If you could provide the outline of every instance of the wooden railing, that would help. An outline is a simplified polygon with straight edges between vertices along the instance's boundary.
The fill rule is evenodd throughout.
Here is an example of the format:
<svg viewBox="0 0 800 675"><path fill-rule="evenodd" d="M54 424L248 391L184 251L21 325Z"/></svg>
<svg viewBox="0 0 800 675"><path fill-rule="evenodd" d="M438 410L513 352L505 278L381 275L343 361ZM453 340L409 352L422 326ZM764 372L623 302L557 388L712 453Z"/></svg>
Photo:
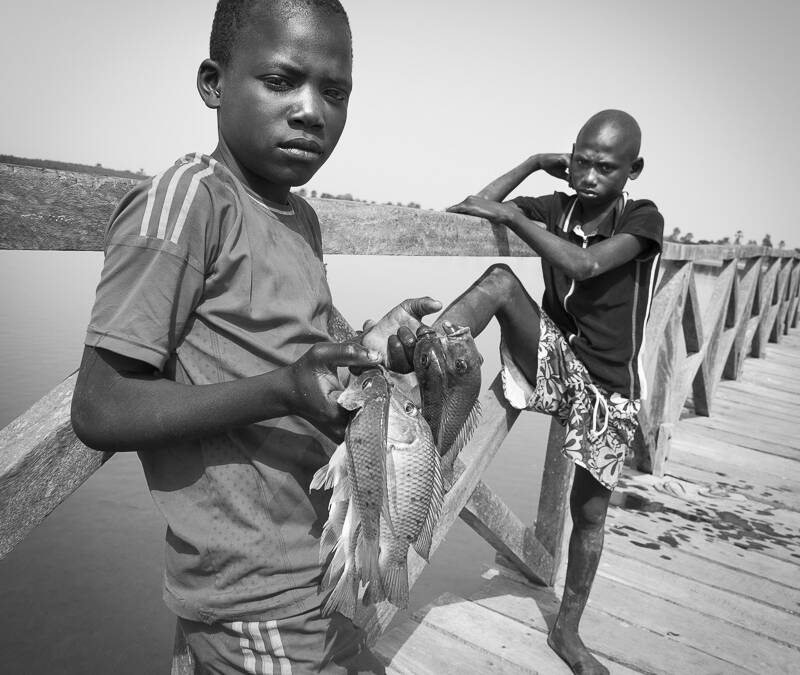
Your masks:
<svg viewBox="0 0 800 675"><path fill-rule="evenodd" d="M649 321L643 364L651 390L641 413L642 430L632 460L641 469L661 474L668 458L670 433L685 404L692 405L697 414L709 414L717 380L738 377L745 356L763 357L766 341L776 341L797 322L800 285L800 256L795 252L756 247L665 245L663 252L661 274ZM481 400L483 411L480 426L458 459L456 483L448 493L431 549L435 551L458 516L536 583L552 584L558 567L564 531L571 466L561 457L562 427L551 424L536 522L525 523L480 479L518 415L506 404L497 378ZM86 448L74 435L68 417L75 375L71 376L0 432L0 558L6 554L111 456ZM104 229L114 205L135 182L131 180L0 164L0 249L101 250ZM471 217L407 208L311 199L322 226L326 254L489 256L529 256L533 253L512 233ZM385 602L362 616L373 640L386 628L396 609ZM426 563L412 552L409 561L410 582L416 581Z"/></svg>

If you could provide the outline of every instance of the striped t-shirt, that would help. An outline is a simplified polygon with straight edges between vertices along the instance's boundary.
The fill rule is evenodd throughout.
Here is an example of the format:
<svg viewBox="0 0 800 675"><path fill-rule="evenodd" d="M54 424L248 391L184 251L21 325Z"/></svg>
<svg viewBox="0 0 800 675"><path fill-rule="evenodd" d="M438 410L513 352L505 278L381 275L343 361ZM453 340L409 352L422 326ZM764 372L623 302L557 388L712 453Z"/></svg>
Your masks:
<svg viewBox="0 0 800 675"><path fill-rule="evenodd" d="M105 241L105 261L85 342L150 364L177 382L197 385L218 383L261 374L294 362L316 342L329 340L327 329L332 303L323 265L320 230L316 214L304 200L291 194L286 205L265 202L250 191L224 166L208 156L188 155L163 173L135 187L121 202L111 220ZM245 618L267 620L300 613L318 605L319 535L327 514L327 495L307 492L314 472L325 463L333 445L310 424L297 416L286 416L199 440L139 453L152 497L167 521L165 602L178 616L199 621Z"/></svg>
<svg viewBox="0 0 800 675"><path fill-rule="evenodd" d="M567 339L574 353L584 364L595 383L612 392L616 392L630 399L646 398L646 386L642 362L646 323L655 289L662 243L664 221L655 204L648 200L621 200L594 232L586 236L579 225L573 224L570 214L576 203L575 196L557 192L551 195L536 198L519 197L512 200L529 219L545 223L548 231L584 248L620 233L634 234L651 242L642 256L586 281L575 281L543 259L542 266L545 289L541 307L553 320Z"/></svg>

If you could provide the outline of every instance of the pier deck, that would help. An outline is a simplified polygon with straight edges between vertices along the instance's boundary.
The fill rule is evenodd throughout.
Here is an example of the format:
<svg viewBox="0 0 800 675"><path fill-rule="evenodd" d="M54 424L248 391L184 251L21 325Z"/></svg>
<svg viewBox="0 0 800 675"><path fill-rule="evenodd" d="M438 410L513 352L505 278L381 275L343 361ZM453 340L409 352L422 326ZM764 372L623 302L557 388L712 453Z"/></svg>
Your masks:
<svg viewBox="0 0 800 675"><path fill-rule="evenodd" d="M582 637L613 673L771 674L800 672L800 331L794 330L766 348L767 359L747 359L740 380L718 383L710 417L702 417L685 410L674 431L664 477L627 471L613 497L606 528L605 548L582 626ZM501 564L486 572L487 585L469 600L446 593L382 637L376 649L388 665L387 672L400 674L529 673L557 674L571 672L546 646L546 633L557 612L564 572L563 563L554 589L534 585Z"/></svg>

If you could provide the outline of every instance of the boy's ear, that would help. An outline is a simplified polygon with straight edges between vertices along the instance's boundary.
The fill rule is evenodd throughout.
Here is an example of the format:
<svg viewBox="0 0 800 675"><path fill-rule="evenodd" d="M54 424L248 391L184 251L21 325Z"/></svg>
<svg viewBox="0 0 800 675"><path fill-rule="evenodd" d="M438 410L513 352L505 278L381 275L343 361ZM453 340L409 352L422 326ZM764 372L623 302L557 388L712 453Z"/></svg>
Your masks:
<svg viewBox="0 0 800 675"><path fill-rule="evenodd" d="M634 180L639 177L643 169L644 165L644 161L643 157L638 157L631 165L629 176L629 180Z"/></svg>
<svg viewBox="0 0 800 675"><path fill-rule="evenodd" d="M199 66L197 77L197 89L206 106L212 109L219 109L221 94L221 69L218 63L210 59L205 59Z"/></svg>

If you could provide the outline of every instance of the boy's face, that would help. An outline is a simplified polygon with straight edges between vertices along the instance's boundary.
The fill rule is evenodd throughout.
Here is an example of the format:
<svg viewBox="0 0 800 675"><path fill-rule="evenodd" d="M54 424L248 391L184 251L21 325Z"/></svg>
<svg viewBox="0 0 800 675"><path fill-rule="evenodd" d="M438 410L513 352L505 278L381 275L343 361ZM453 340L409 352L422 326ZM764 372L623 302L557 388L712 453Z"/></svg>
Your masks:
<svg viewBox="0 0 800 675"><path fill-rule="evenodd" d="M584 206L598 207L607 205L621 194L629 178L635 178L640 170L635 165L640 161L620 130L612 126L605 126L598 129L591 129L580 132L573 150L570 165L571 186L576 190L578 199Z"/></svg>
<svg viewBox="0 0 800 675"><path fill-rule="evenodd" d="M352 57L349 30L341 17L312 11L301 11L289 15L265 16L256 12L249 26L244 28L233 50L229 64L220 71L218 88L221 92L218 121L221 142L228 151L243 176L263 197L283 203L291 187L305 184L327 160L338 142L345 125L351 86Z"/></svg>

